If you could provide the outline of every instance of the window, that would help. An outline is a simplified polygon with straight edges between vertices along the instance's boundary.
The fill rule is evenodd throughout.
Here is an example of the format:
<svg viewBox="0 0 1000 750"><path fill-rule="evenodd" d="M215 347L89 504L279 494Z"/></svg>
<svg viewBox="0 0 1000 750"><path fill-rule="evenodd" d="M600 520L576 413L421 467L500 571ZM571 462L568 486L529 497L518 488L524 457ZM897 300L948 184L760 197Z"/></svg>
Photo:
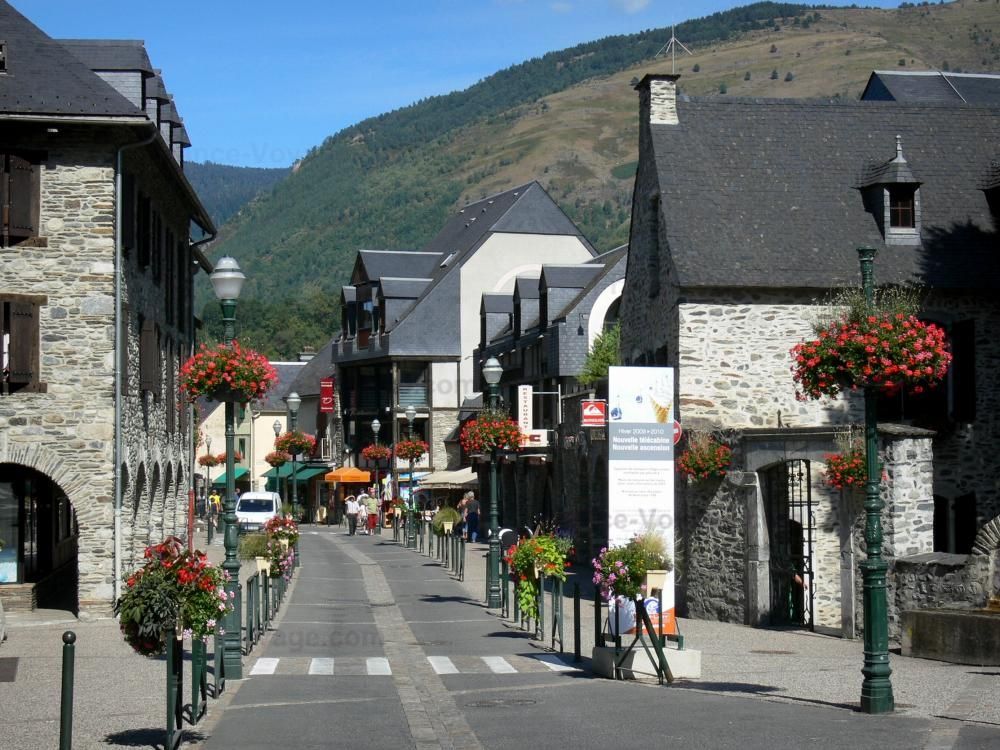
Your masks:
<svg viewBox="0 0 1000 750"><path fill-rule="evenodd" d="M157 399L161 394L161 365L159 351L159 332L152 320L143 320L141 324L139 360L141 390L152 392Z"/></svg>
<svg viewBox="0 0 1000 750"><path fill-rule="evenodd" d="M122 173L122 194L120 198L122 209L122 225L121 229L123 254L127 255L136 245L136 197L136 180L133 174Z"/></svg>
<svg viewBox="0 0 1000 750"><path fill-rule="evenodd" d="M38 236L40 188L40 171L38 165L40 160L37 156L32 158L26 154L0 153L0 205L2 209L2 235L0 235L0 245L7 247L15 245Z"/></svg>
<svg viewBox="0 0 1000 750"><path fill-rule="evenodd" d="M915 187L898 185L888 187L889 199L889 226L893 229L916 229L915 195L916 191Z"/></svg>
<svg viewBox="0 0 1000 750"><path fill-rule="evenodd" d="M167 364L166 369L166 430L168 434L173 434L176 430L177 395L175 384L174 368L173 345L169 340L166 345L166 349L167 355L166 360Z"/></svg>
<svg viewBox="0 0 1000 750"><path fill-rule="evenodd" d="M138 200L137 232L138 264L144 270L150 264L152 221L152 212L150 198L140 193Z"/></svg>
<svg viewBox="0 0 1000 750"><path fill-rule="evenodd" d="M0 298L0 332L2 342L2 393L7 394L19 391L30 392L46 392L46 384L40 381L39 362L40 333L39 322L39 308L47 302L47 298L40 296L18 295L7 295Z"/></svg>
<svg viewBox="0 0 1000 750"><path fill-rule="evenodd" d="M934 495L934 551L958 554L969 554L975 541L977 529L976 497L975 493L969 493L954 499Z"/></svg>

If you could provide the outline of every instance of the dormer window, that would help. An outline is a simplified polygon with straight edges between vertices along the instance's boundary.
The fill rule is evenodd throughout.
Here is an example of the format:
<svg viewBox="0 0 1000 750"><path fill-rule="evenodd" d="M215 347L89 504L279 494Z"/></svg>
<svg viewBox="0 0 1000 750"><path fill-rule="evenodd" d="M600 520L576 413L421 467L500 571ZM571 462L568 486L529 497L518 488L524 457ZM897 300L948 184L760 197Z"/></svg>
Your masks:
<svg viewBox="0 0 1000 750"><path fill-rule="evenodd" d="M889 229L915 229L915 200L916 188L908 185L892 185L887 188L889 197Z"/></svg>
<svg viewBox="0 0 1000 750"><path fill-rule="evenodd" d="M913 174L902 152L902 138L896 135L896 157L884 163L875 163L868 165L858 187L861 191L866 211L871 213L884 237L886 244L909 245L918 244L920 240L920 183Z"/></svg>
<svg viewBox="0 0 1000 750"><path fill-rule="evenodd" d="M7 43L4 41L0 41L0 74L7 73Z"/></svg>

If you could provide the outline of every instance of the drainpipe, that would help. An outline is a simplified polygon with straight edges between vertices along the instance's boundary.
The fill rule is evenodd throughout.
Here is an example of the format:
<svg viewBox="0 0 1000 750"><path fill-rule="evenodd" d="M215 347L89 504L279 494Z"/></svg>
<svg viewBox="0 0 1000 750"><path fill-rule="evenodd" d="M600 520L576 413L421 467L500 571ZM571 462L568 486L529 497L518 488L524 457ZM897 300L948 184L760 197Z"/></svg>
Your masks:
<svg viewBox="0 0 1000 750"><path fill-rule="evenodd" d="M122 406L121 389L123 373L120 366L123 346L128 344L122 341L121 330L122 300L122 169L123 153L127 150L138 148L152 143L158 134L155 123L150 122L149 126L153 131L145 140L120 146L116 151L115 196L114 319L115 323L114 346L114 510L113 592L115 601L119 598L122 568L122 543L121 539L122 525L122 508L123 502L121 478L122 444L121 430L122 420Z"/></svg>
<svg viewBox="0 0 1000 750"><path fill-rule="evenodd" d="M193 550L194 522L194 505L195 469L196 451L188 450L189 464L187 475L190 483L189 494L188 547ZM200 240L189 243L189 248L192 252L192 264L200 265L196 250L199 246L210 242L215 239L218 234L214 231L206 232L206 237ZM190 309L188 330L192 332L189 342L188 357L194 354L194 323L195 317L194 298L192 293ZM189 403L186 407L189 415L188 424L191 425L192 433L200 428L196 423L196 411L193 403ZM209 487L205 486L206 499ZM189 274L192 269L188 269Z"/></svg>

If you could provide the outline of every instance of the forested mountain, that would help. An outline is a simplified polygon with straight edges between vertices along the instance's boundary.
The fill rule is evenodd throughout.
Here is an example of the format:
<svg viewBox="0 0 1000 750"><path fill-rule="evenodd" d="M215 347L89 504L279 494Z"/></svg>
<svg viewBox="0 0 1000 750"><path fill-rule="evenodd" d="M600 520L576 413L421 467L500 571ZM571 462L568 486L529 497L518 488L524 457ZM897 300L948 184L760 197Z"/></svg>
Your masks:
<svg viewBox="0 0 1000 750"><path fill-rule="evenodd" d="M185 174L197 192L209 214L217 226L221 226L237 213L240 209L259 195L267 192L290 173L291 168L265 168L241 167L218 164L210 161L202 163L190 161L186 161L184 167Z"/></svg>
<svg viewBox="0 0 1000 750"><path fill-rule="evenodd" d="M668 28L594 41L534 59L497 73L462 92L434 97L346 128L312 150L293 173L234 217L208 253L235 255L249 276L239 314L246 339L272 356L290 357L305 344L321 347L337 328L337 299L359 248L417 248L427 241L457 206L536 178L602 252L627 241L630 199L637 152L637 99L630 82L647 72L670 72L670 57L654 58L671 36ZM873 69L949 67L969 71L1000 69L1000 48L993 38L994 1L961 0L947 5L926 5L890 10L820 8L763 2L679 24L674 33L695 54L676 57L681 88L692 96L857 97ZM216 329L216 304L205 306L209 334Z"/></svg>

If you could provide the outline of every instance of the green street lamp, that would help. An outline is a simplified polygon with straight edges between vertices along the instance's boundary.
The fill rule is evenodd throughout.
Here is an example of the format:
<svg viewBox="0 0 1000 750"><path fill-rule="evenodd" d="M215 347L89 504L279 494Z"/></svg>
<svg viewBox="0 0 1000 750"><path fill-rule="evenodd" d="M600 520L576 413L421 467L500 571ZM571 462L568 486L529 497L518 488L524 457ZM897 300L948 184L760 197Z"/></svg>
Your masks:
<svg viewBox="0 0 1000 750"><path fill-rule="evenodd" d="M411 454L408 463L408 502L410 510L410 521L407 526L407 547L416 548L417 544L417 531L416 527L417 511L414 500L413 489L413 478L414 462ZM405 414L408 424L408 440L413 441L413 422L416 416L416 408L411 404L405 409Z"/></svg>
<svg viewBox="0 0 1000 750"><path fill-rule="evenodd" d="M282 424L280 420L276 419L272 424L272 428L275 436L275 441L280 436L282 429ZM280 484L278 476L280 470L275 470L275 491L280 491ZM284 494L287 496L287 480Z"/></svg>
<svg viewBox="0 0 1000 750"><path fill-rule="evenodd" d="M894 711L894 700L890 676L888 641L888 617L886 587L887 563L882 557L883 534L881 524L882 501L880 496L877 433L877 388L869 385L864 388L865 406L865 436L867 477L864 507L866 516L865 530L866 558L861 564L863 580L864 634L864 659L861 710L867 713L876 714ZM872 308L874 300L873 266L876 250L870 247L858 247L857 251L860 263L866 306Z"/></svg>
<svg viewBox="0 0 1000 750"><path fill-rule="evenodd" d="M207 528L207 543L212 544L216 519L214 515L214 509L209 506L208 499L212 491L211 482L211 467L206 465L205 511L209 522ZM210 455L211 443L211 437L207 435L205 439L206 447L206 456Z"/></svg>
<svg viewBox="0 0 1000 750"><path fill-rule="evenodd" d="M232 679L242 679L241 631L241 614L236 597L240 582L240 565L237 554L238 532L236 514L234 466L235 442L235 402L227 399L225 403L226 477L226 489L224 503L224 536L225 558L222 567L229 577L224 587L234 608L224 617L223 656L223 666L226 677ZM234 258L226 256L219 259L210 275L211 282L222 311L224 327L224 341L231 344L235 337L235 310L245 277Z"/></svg>
<svg viewBox="0 0 1000 750"><path fill-rule="evenodd" d="M381 496L379 480L379 458L374 459L374 476L375 480L376 504L377 509L381 510ZM379 438L379 434L381 427L381 422L376 418L372 420L371 427L374 437L374 444L378 446ZM378 533L381 534L381 512L379 512L377 525Z"/></svg>
<svg viewBox="0 0 1000 750"><path fill-rule="evenodd" d="M285 400L289 416L289 431L293 433L296 429L298 412L301 404L301 399L297 393L293 391L286 396ZM292 493L291 503L292 505L292 516L297 519L297 489L296 466L296 453L292 452L291 457L292 469L291 467Z"/></svg>
<svg viewBox="0 0 1000 750"><path fill-rule="evenodd" d="M489 541L487 561L487 608L499 608L501 604L500 567L500 550L497 490L497 446L492 446L490 457L490 496ZM489 388L489 409L499 409L499 383L503 373L503 369L496 357L489 357L482 370L482 375Z"/></svg>

